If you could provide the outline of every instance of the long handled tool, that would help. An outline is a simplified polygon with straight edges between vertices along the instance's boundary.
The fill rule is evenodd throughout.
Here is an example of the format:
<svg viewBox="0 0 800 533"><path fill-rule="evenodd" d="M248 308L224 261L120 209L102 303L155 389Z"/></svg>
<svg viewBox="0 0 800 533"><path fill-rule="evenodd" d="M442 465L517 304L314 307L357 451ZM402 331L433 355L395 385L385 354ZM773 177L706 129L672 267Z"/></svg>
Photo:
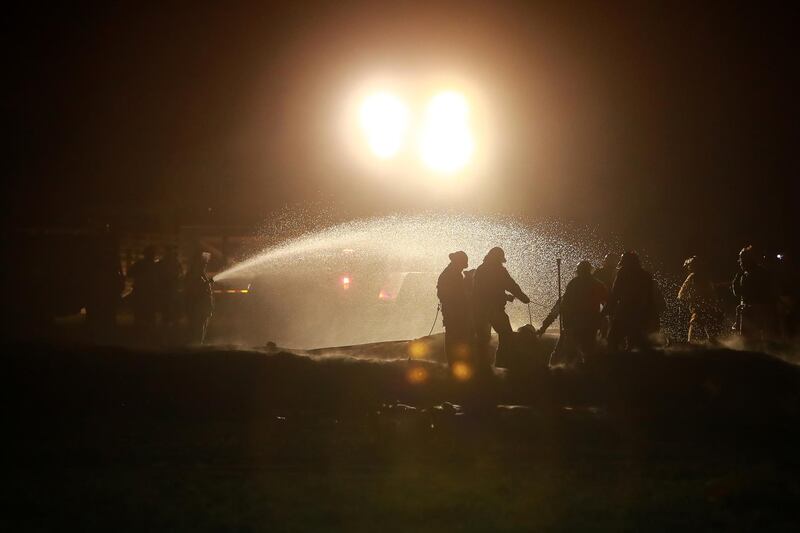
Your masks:
<svg viewBox="0 0 800 533"><path fill-rule="evenodd" d="M557 270L558 296L559 316L558 314L559 326L559 336L561 337L563 334L562 317L561 319L562 313L561 303L562 295L561 268L561 258L556 258Z"/></svg>

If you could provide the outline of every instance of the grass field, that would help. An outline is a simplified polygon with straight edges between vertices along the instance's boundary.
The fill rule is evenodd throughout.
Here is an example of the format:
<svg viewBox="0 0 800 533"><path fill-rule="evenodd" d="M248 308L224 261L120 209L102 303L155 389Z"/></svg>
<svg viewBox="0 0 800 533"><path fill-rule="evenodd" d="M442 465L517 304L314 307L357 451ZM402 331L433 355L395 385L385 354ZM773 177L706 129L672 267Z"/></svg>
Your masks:
<svg viewBox="0 0 800 533"><path fill-rule="evenodd" d="M528 531L797 530L800 518L800 431L800 375L796 366L761 354L727 351L672 351L610 356L580 372L548 372L536 367L521 375L500 374L484 382L453 383L438 363L354 357L352 347L348 355L269 353L231 349L140 351L75 345L7 344L3 391L7 434L0 523L4 531L98 530L239 531ZM414 384L408 380L410 366L423 369L425 378Z"/></svg>

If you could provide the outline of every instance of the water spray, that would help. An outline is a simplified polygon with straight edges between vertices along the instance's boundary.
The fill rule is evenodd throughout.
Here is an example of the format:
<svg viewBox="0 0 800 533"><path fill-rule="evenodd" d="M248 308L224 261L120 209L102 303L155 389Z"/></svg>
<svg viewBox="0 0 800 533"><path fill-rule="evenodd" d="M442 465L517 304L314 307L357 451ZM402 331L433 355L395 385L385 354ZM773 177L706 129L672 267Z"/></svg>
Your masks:
<svg viewBox="0 0 800 533"><path fill-rule="evenodd" d="M247 296L247 310L238 312L245 335L260 338L267 336L282 345L294 345L308 348L378 342L386 340L415 338L427 326L432 336L429 309L437 304L433 287L452 250L463 250L471 258L481 257L500 242L510 260L514 277L532 299L527 313L521 306L511 306L508 312L512 324L523 324L526 316L532 325L534 310L539 320L551 310L552 302L541 303L552 294L552 285L558 281L552 267L556 257L569 261L580 258L599 261L607 250L617 246L599 240L595 234L579 227L553 222L529 222L506 217L441 214L387 216L349 221L316 229L293 237L268 247L214 277L218 283L256 287ZM350 287L345 291L340 280L345 273L353 276ZM390 298L380 298L381 290L387 288Z"/></svg>

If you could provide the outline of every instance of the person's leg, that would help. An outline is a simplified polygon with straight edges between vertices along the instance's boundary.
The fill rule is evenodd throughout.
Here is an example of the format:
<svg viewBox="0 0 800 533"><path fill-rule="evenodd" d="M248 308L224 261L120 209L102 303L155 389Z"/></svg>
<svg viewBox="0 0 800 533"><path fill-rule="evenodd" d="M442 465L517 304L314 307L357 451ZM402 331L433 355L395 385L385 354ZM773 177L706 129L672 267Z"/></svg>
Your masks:
<svg viewBox="0 0 800 533"><path fill-rule="evenodd" d="M575 348L570 341L569 335L567 332L563 332L559 337L556 345L550 355L548 362L548 366L552 367L566 365L571 361L570 352Z"/></svg>
<svg viewBox="0 0 800 533"><path fill-rule="evenodd" d="M755 325L755 321L753 319L753 313L749 307L746 307L741 310L741 323L740 332L745 341L750 341L755 340L758 336L758 329Z"/></svg>
<svg viewBox="0 0 800 533"><path fill-rule="evenodd" d="M492 328L498 333L498 345L497 354L504 356L510 355L514 348L513 339L514 333L510 323L510 319L503 308L498 308L493 310L490 316L490 321Z"/></svg>
<svg viewBox="0 0 800 533"><path fill-rule="evenodd" d="M194 344L202 343L204 335L203 316L194 306L189 306L187 312L188 338L188 343L193 345Z"/></svg>
<svg viewBox="0 0 800 533"><path fill-rule="evenodd" d="M692 313L689 322L688 327L687 342L692 343L696 337L697 331L697 313Z"/></svg>
<svg viewBox="0 0 800 533"><path fill-rule="evenodd" d="M595 355L597 339L597 329L590 326L588 327L583 327L576 330L576 341L578 354L584 363Z"/></svg>
<svg viewBox="0 0 800 533"><path fill-rule="evenodd" d="M629 348L636 348L640 350L648 350L651 346L650 336L651 332L646 323L641 321L634 324L632 324L629 330L628 335Z"/></svg>
<svg viewBox="0 0 800 533"><path fill-rule="evenodd" d="M452 328L446 326L445 329L444 343L446 359L449 367L452 368L455 358L454 353L455 335Z"/></svg>
<svg viewBox="0 0 800 533"><path fill-rule="evenodd" d="M466 362L470 351L467 345L468 341L463 327L459 327L459 325L450 325L445 328L445 348L448 364L451 368L455 362Z"/></svg>
<svg viewBox="0 0 800 533"><path fill-rule="evenodd" d="M600 338L603 340L608 341L611 325L611 318L607 315L603 315L601 318L599 330Z"/></svg>
<svg viewBox="0 0 800 533"><path fill-rule="evenodd" d="M711 322L712 322L710 314L706 311L697 312L697 318L694 330L696 339L700 342L709 342L713 339L711 334L712 328Z"/></svg>
<svg viewBox="0 0 800 533"><path fill-rule="evenodd" d="M195 316L190 319L190 344L204 344L207 320L201 316Z"/></svg>
<svg viewBox="0 0 800 533"><path fill-rule="evenodd" d="M449 367L454 376L460 380L474 372L475 364L474 343L471 337L471 329L451 325L445 335L445 350L447 357Z"/></svg>
<svg viewBox="0 0 800 533"><path fill-rule="evenodd" d="M204 344L206 339L207 329L210 319L208 316L202 317L200 322L199 339L199 344Z"/></svg>
<svg viewBox="0 0 800 533"><path fill-rule="evenodd" d="M608 337L608 351L616 351L620 350L624 335L624 330L622 322L620 319L615 319L611 321Z"/></svg>
<svg viewBox="0 0 800 533"><path fill-rule="evenodd" d="M489 346L491 338L491 325L488 319L484 313L476 313L475 320L475 347L474 362L476 366L486 365L490 359L489 354Z"/></svg>

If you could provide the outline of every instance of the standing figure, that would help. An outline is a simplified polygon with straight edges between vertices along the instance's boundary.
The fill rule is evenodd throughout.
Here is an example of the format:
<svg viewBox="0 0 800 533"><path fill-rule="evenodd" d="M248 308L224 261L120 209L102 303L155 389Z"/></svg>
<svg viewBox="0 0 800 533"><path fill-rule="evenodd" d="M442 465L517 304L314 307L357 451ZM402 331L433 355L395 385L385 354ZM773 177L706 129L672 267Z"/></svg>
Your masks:
<svg viewBox="0 0 800 533"><path fill-rule="evenodd" d="M116 326L117 311L124 286L124 279L121 269L118 251L114 242L109 240L101 243L90 259L91 264L88 270L89 278L89 294L87 295L86 316L91 335L95 340L106 341L111 338Z"/></svg>
<svg viewBox="0 0 800 533"><path fill-rule="evenodd" d="M601 267L595 270L594 277L604 284L608 293L611 292L617 273L617 266L620 258L619 254L613 253L606 253ZM610 328L610 317L605 313L602 314L600 326L600 335L602 339L607 339Z"/></svg>
<svg viewBox="0 0 800 533"><path fill-rule="evenodd" d="M737 320L736 329L747 340L763 340L774 335L776 328L776 303L775 292L770 274L759 263L756 253L752 245L748 245L739 252L739 271L733 279L731 289L734 295L740 299L740 303L737 309Z"/></svg>
<svg viewBox="0 0 800 533"><path fill-rule="evenodd" d="M492 327L497 332L499 339L497 357L502 357L512 350L513 332L509 318L505 311L505 303L512 301L515 297L526 304L531 301L513 279L503 265L506 261L504 251L498 247L494 247L487 254L475 273L474 280L474 312L476 333L478 365L480 369L488 369L491 365L491 360L488 351Z"/></svg>
<svg viewBox="0 0 800 533"><path fill-rule="evenodd" d="M466 364L471 368L474 364L474 329L471 308L467 293L467 285L462 271L468 266L468 256L462 250L449 254L450 263L439 276L437 286L437 295L440 301L445 332L445 350L449 367L453 369L454 364L460 362Z"/></svg>
<svg viewBox="0 0 800 533"><path fill-rule="evenodd" d="M620 258L619 254L609 253L604 256L602 267L595 269L593 276L599 281L604 284L608 292L610 292L617 274L617 268Z"/></svg>
<svg viewBox="0 0 800 533"><path fill-rule="evenodd" d="M772 265L768 269L773 275L778 311L778 325L777 330L785 341L800 344L800 300L800 274L793 256L778 252Z"/></svg>
<svg viewBox="0 0 800 533"><path fill-rule="evenodd" d="M652 275L642 268L638 254L631 251L622 255L619 264L619 269L610 294L607 311L611 318L611 322L608 340L609 350L619 350L625 344L628 349L635 348L643 349L649 346L648 335L658 328L658 319L659 307L656 302L657 294L656 288Z"/></svg>
<svg viewBox="0 0 800 533"><path fill-rule="evenodd" d="M691 315L688 331L688 342L693 343L702 340L710 341L719 331L718 325L720 314L714 293L713 285L704 265L695 255L684 261L684 266L688 272L687 277L678 292L678 300L688 304Z"/></svg>
<svg viewBox="0 0 800 533"><path fill-rule="evenodd" d="M155 327L156 314L158 306L159 291L158 282L158 269L154 246L147 246L143 252L143 257L129 268L127 274L133 281L133 286L131 297L133 305L135 322L137 327L147 330Z"/></svg>
<svg viewBox="0 0 800 533"><path fill-rule="evenodd" d="M585 361L586 357L591 357L596 351L597 336L601 321L601 309L607 300L608 292L605 285L592 275L592 267L590 261L581 261L576 268L576 276L567 285L561 301L556 303L544 321L538 333L542 335L560 314L562 318L562 334L551 357L551 365L557 360L565 360L568 364L576 360Z"/></svg>
<svg viewBox="0 0 800 533"><path fill-rule="evenodd" d="M180 284L183 273L183 269L178 258L177 249L173 246L168 248L162 259L158 263L158 276L160 308L163 325L168 327L172 327L176 325L180 318Z"/></svg>
<svg viewBox="0 0 800 533"><path fill-rule="evenodd" d="M207 275L207 267L210 257L208 252L197 253L191 262L184 281L184 289L185 305L188 321L191 343L204 344L208 323L213 314L214 305L213 288L213 280Z"/></svg>

